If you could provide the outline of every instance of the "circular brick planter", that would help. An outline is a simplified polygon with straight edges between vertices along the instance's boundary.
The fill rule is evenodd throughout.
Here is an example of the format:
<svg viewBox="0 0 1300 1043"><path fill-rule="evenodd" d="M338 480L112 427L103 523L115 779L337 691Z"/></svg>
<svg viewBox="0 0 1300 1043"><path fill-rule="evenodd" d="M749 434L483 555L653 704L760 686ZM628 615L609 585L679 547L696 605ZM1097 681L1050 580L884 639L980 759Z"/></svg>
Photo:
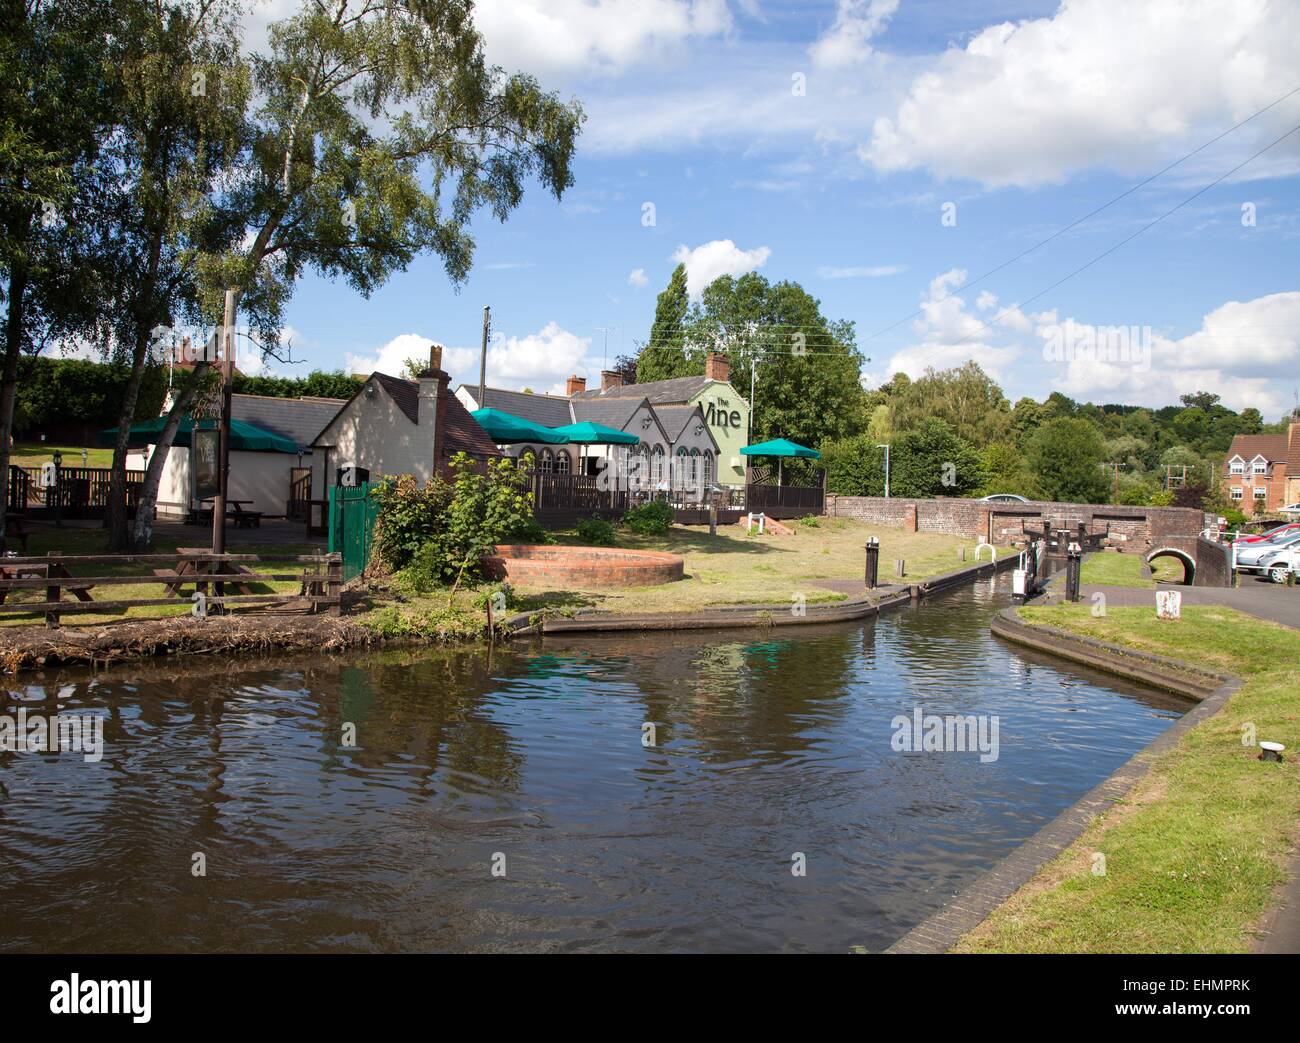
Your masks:
<svg viewBox="0 0 1300 1043"><path fill-rule="evenodd" d="M684 572L683 557L669 553L593 547L566 547L546 545L497 545L496 554L483 557L484 570L489 578L536 586L582 589L596 587L620 587L658 585L682 579Z"/></svg>

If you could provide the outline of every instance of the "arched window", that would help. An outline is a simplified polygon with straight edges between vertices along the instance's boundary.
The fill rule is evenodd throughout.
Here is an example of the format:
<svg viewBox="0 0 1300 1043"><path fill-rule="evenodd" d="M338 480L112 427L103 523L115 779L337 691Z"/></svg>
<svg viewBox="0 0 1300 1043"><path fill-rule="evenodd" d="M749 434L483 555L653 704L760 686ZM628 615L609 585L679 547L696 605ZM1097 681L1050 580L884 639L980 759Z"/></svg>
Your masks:
<svg viewBox="0 0 1300 1043"><path fill-rule="evenodd" d="M663 446L656 444L653 448L651 459L651 479L656 484L663 480L664 476L665 454Z"/></svg>
<svg viewBox="0 0 1300 1043"><path fill-rule="evenodd" d="M555 464L554 458L551 450L547 449L543 449L541 453L540 466L541 473L545 474L549 474L553 473Z"/></svg>
<svg viewBox="0 0 1300 1043"><path fill-rule="evenodd" d="M713 455L711 451L706 449L703 454L702 463L702 479L705 484L711 484L713 480Z"/></svg>
<svg viewBox="0 0 1300 1043"><path fill-rule="evenodd" d="M688 450L684 447L679 447L676 453L677 460L676 465L676 480L674 484L680 487L686 483L688 473Z"/></svg>
<svg viewBox="0 0 1300 1043"><path fill-rule="evenodd" d="M557 450L555 456L555 473L562 475L568 475L570 472L570 458L567 452L563 450Z"/></svg>
<svg viewBox="0 0 1300 1043"><path fill-rule="evenodd" d="M699 465L699 450L693 447L690 451L690 477L692 485L697 484L700 476Z"/></svg>

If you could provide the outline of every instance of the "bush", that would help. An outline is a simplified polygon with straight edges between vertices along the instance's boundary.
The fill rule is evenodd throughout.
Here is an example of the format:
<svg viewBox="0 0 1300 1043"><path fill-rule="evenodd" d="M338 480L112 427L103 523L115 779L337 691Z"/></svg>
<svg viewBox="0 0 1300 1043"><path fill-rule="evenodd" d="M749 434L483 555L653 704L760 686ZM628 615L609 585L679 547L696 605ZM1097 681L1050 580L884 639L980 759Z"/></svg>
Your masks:
<svg viewBox="0 0 1300 1043"><path fill-rule="evenodd" d="M394 572L407 568L416 556L440 531L442 519L452 498L452 488L439 478L435 478L422 489L411 475L404 475L394 480L385 480L376 491L379 507L374 538L374 551L381 563Z"/></svg>
<svg viewBox="0 0 1300 1043"><path fill-rule="evenodd" d="M615 529L612 523L594 516L579 523L577 527L577 536L586 544L594 546L613 546L615 542Z"/></svg>
<svg viewBox="0 0 1300 1043"><path fill-rule="evenodd" d="M624 515L623 523L636 534L652 536L667 534L675 518L673 510L665 501L655 500L630 510Z"/></svg>
<svg viewBox="0 0 1300 1043"><path fill-rule="evenodd" d="M806 528L819 528L821 524L820 518L815 515L807 515L798 519L796 523Z"/></svg>

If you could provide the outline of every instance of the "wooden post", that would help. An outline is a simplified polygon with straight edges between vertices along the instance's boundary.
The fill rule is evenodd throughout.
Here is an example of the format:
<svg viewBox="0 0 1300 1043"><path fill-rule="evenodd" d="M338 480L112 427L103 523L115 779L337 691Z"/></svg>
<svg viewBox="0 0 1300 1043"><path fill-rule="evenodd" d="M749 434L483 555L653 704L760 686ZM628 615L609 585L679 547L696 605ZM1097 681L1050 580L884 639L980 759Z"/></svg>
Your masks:
<svg viewBox="0 0 1300 1043"><path fill-rule="evenodd" d="M341 554L335 554L328 566L328 582L327 587L329 596L332 600L329 607L329 614L335 616L341 616L341 601L342 569Z"/></svg>
<svg viewBox="0 0 1300 1043"><path fill-rule="evenodd" d="M58 629L60 625L60 616L56 609L52 611L47 610L45 617L46 627L50 629ZM61 588L57 585L53 585L46 588L46 601L51 603L60 601ZM60 551L51 551L48 556L52 558L62 555Z"/></svg>
<svg viewBox="0 0 1300 1043"><path fill-rule="evenodd" d="M490 307L485 305L483 316L482 342L481 351L478 408L484 408L488 405L485 400L486 361L490 329Z"/></svg>

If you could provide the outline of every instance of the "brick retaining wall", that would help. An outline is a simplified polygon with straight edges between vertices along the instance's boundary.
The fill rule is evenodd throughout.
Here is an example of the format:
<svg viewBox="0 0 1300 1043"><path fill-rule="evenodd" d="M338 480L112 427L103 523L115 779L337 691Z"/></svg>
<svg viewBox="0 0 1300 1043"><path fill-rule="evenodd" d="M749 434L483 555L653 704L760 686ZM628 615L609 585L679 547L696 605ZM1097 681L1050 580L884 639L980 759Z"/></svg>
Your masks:
<svg viewBox="0 0 1300 1043"><path fill-rule="evenodd" d="M944 533L987 540L997 545L1021 540L1025 524L1037 529L1045 519L1055 527L1074 527L1081 523L1093 530L1108 528L1116 544L1128 552L1146 551L1158 544L1176 546L1195 554L1194 543L1203 526L1203 512L1191 508L1077 504L1049 502L993 503L961 498L909 499L874 497L850 497L827 494L825 514L914 531Z"/></svg>

